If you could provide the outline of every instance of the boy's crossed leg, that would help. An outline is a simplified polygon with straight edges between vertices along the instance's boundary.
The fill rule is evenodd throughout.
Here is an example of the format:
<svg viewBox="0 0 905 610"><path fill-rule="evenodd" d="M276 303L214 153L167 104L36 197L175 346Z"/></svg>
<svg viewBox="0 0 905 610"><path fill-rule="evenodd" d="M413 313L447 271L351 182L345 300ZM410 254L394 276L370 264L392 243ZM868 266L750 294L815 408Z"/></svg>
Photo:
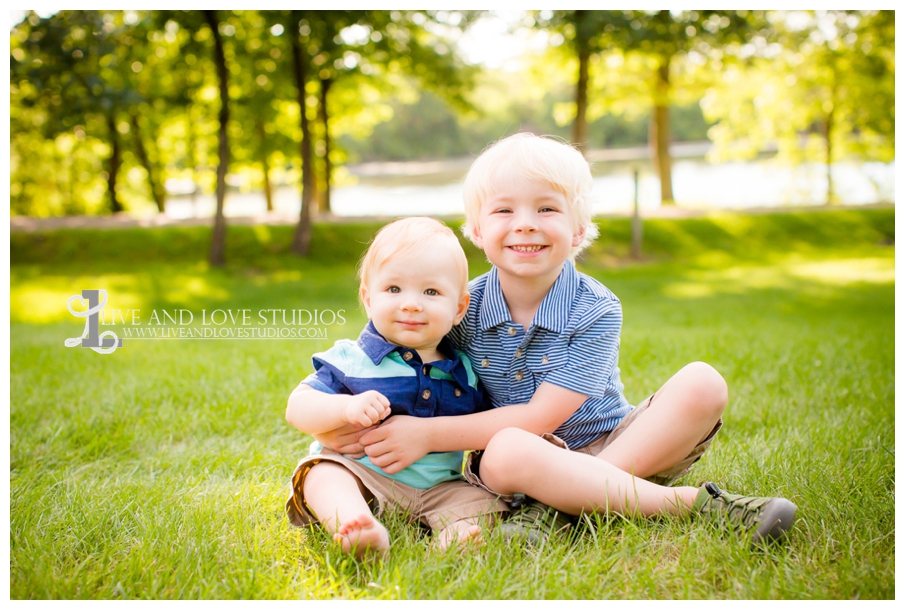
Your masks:
<svg viewBox="0 0 905 610"><path fill-rule="evenodd" d="M700 487L666 487L634 476L595 456L565 449L521 429L511 428L502 431L491 439L480 463L481 478L487 486L506 496L521 492L562 512L574 515L593 512L648 516L663 514L682 515L692 514L732 529L740 529L749 533L751 546L783 538L792 525L797 509L793 503L781 497L763 497L728 494L709 482Z"/></svg>
<svg viewBox="0 0 905 610"><path fill-rule="evenodd" d="M597 457L639 478L648 478L671 469L685 460L692 452L719 429L720 419L728 400L728 388L722 376L711 366L701 362L695 362L684 367L666 382L656 393L636 417L626 416L625 427L617 426Z"/></svg>
<svg viewBox="0 0 905 610"><path fill-rule="evenodd" d="M491 490L504 495L523 493L558 510L572 515L594 512L612 512L649 516L657 514L687 514L698 491L695 487L664 487L636 477L597 457L563 449L538 436L516 428L508 428L495 435L488 445L481 460L480 477Z"/></svg>
<svg viewBox="0 0 905 610"><path fill-rule="evenodd" d="M691 488L664 488L702 454L721 425L721 416L727 401L726 383L717 371L705 363L697 362L686 366L663 385L651 399L634 410L612 433L573 453L585 456L578 459L555 450L555 445L531 442L530 456L525 457L521 436L509 433L494 440L490 458L482 460L482 479L487 467L496 484L507 487L499 477L506 479L526 468L526 478L536 480L540 491L519 490L538 500L553 499L549 504L564 513L577 514L579 509L588 510L575 492L594 485L588 501L600 511L649 514L664 512L683 512L682 505L690 506L694 496ZM497 463L501 455L512 462L512 470ZM586 458L596 456L600 463L589 462ZM570 506L562 501L570 497L574 499ZM548 490L542 481L554 482ZM521 526L532 528L529 522Z"/></svg>

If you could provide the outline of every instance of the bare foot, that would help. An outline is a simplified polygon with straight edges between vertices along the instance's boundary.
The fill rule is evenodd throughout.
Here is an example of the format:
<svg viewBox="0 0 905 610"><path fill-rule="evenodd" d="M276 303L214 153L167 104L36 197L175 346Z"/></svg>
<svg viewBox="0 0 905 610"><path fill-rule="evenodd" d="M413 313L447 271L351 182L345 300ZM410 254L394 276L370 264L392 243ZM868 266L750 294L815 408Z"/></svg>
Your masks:
<svg viewBox="0 0 905 610"><path fill-rule="evenodd" d="M470 523L463 521L454 523L440 531L434 544L434 546L437 550L442 551L454 545L462 545L463 550L466 546L475 547L482 545L484 541L481 527L475 524Z"/></svg>
<svg viewBox="0 0 905 610"><path fill-rule="evenodd" d="M344 553L353 553L356 559L361 559L370 554L376 554L382 556L387 556L390 546L388 532L369 512L352 518L341 524L332 539L340 545Z"/></svg>

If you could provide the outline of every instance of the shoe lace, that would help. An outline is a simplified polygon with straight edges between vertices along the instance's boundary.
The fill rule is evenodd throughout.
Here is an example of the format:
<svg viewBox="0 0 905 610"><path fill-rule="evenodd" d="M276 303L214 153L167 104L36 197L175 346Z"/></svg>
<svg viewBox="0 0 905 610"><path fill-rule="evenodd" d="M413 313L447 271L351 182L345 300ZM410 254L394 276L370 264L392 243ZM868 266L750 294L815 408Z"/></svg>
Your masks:
<svg viewBox="0 0 905 610"><path fill-rule="evenodd" d="M751 528L758 522L764 507L772 498L741 496L723 493L717 497L712 498L708 505L708 512L723 515L729 523L740 525L746 528Z"/></svg>

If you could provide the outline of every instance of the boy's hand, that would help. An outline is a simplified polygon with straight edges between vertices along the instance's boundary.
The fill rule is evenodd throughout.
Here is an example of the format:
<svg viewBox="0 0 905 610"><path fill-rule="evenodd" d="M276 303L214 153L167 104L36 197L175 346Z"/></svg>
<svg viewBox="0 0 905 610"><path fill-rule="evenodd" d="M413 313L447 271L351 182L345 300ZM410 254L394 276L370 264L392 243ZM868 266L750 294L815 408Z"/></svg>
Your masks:
<svg viewBox="0 0 905 610"><path fill-rule="evenodd" d="M390 415L390 402L385 396L373 389L357 395L351 398L343 410L343 419L346 423L359 425L367 427L378 423Z"/></svg>
<svg viewBox="0 0 905 610"><path fill-rule="evenodd" d="M429 449L426 444L426 437L422 425L429 420L415 417L398 415L390 418L385 423L362 436L360 442L373 463L389 474L394 474L409 466L429 453Z"/></svg>

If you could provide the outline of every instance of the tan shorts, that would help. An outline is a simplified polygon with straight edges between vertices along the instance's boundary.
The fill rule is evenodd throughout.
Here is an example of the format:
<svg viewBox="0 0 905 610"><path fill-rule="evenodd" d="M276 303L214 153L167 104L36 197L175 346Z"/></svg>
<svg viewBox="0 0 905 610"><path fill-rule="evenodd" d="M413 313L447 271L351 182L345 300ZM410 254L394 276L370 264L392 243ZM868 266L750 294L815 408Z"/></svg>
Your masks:
<svg viewBox="0 0 905 610"><path fill-rule="evenodd" d="M446 482L428 489L413 488L380 474L356 461L324 448L322 454L309 456L301 460L291 478L290 495L285 506L291 524L301 527L317 523L318 519L308 507L304 498L304 479L313 466L322 461L334 462L343 466L358 479L359 487L372 510L378 519L386 510L398 510L407 513L412 520L417 520L436 532L456 521L509 512L508 506L500 500L497 494L475 487L463 480Z"/></svg>
<svg viewBox="0 0 905 610"><path fill-rule="evenodd" d="M711 444L715 436L724 424L720 418L714 427L705 439L693 448L689 455L671 467L646 478L648 480L657 484L667 486L672 484L675 480L689 472L692 466L704 453ZM574 451L595 456L601 452L625 431L639 415L647 409L656 397L656 393L642 402L626 415L613 430L605 433L587 445ZM474 451L467 455L465 471L465 477L470 483L488 491L492 491L484 485L479 476L479 466L482 451ZM568 445L561 439L550 433L545 433L541 437L557 446L568 449ZM500 495L501 499L507 502L512 502L514 496L506 495Z"/></svg>

